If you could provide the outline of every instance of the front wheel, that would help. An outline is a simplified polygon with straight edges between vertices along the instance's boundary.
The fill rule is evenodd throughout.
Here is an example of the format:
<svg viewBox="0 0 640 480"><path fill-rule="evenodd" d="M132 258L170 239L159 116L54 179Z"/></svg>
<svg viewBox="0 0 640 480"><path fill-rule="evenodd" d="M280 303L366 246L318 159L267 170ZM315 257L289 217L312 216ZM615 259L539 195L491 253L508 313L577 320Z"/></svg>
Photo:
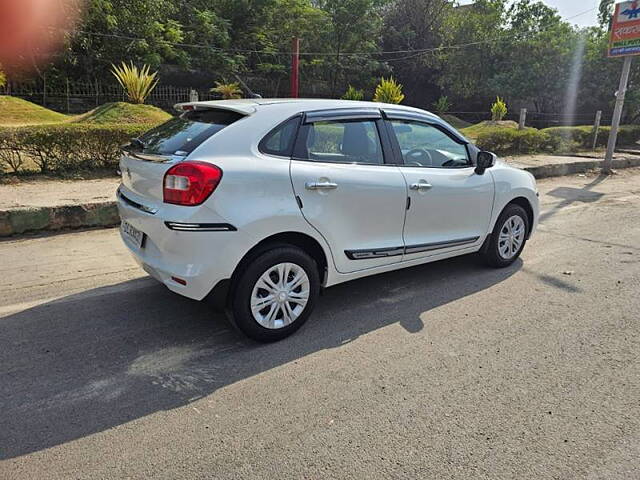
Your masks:
<svg viewBox="0 0 640 480"><path fill-rule="evenodd" d="M530 226L526 211L521 206L514 204L510 204L503 211L499 217L492 233L484 250L483 255L486 262L492 267L501 268L511 265L520 255L526 243Z"/></svg>
<svg viewBox="0 0 640 480"><path fill-rule="evenodd" d="M319 293L320 283L317 265L311 257L299 248L285 246L274 248L265 252L251 262L239 276L232 290L231 307L231 319L240 330L249 337L262 342L270 342L282 339L292 334L304 324L313 309Z"/></svg>

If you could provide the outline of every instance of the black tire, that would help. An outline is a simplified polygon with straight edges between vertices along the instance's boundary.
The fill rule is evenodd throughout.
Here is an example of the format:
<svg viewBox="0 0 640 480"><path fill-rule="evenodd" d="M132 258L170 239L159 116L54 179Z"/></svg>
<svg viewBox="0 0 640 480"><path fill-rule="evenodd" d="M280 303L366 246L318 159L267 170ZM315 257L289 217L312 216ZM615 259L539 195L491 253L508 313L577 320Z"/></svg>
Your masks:
<svg viewBox="0 0 640 480"><path fill-rule="evenodd" d="M499 216L493 231L482 250L482 255L485 262L490 266L496 268L503 268L509 266L518 259L526 244L530 229L528 216L524 208L516 204L508 204ZM518 216L522 218L525 226L525 230L524 239L516 254L509 258L505 258L500 254L499 247L499 237L501 230L505 227L505 223L513 216Z"/></svg>
<svg viewBox="0 0 640 480"><path fill-rule="evenodd" d="M232 286L231 292L229 317L231 321L242 333L259 342L274 342L285 338L297 331L306 321L311 313L319 296L320 280L317 264L305 251L293 246L283 246L279 245L262 253L247 264L239 273ZM251 310L251 299L254 287L262 275L271 268L282 263L292 263L303 269L309 279L309 296L304 309L291 324L276 329L266 328L257 321Z"/></svg>

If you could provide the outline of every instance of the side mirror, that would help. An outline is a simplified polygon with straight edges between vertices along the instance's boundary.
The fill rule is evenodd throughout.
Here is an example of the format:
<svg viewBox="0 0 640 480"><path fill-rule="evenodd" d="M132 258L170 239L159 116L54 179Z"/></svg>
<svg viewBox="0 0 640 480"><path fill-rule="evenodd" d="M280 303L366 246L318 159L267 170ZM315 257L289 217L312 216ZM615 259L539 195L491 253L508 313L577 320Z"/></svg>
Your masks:
<svg viewBox="0 0 640 480"><path fill-rule="evenodd" d="M494 166L496 161L496 155L490 152L484 151L480 151L477 156L476 167L475 172L479 175L483 175L486 169L490 168Z"/></svg>

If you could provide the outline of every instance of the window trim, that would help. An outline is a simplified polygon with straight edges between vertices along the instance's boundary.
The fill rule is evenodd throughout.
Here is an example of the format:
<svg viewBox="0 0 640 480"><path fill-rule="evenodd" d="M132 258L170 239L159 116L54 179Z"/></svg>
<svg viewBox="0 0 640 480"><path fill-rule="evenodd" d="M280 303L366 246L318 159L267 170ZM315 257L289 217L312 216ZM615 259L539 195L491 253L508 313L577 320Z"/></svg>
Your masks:
<svg viewBox="0 0 640 480"><path fill-rule="evenodd" d="M308 113L305 113L305 117L299 126L296 141L293 151L292 160L311 162L321 164L355 165L378 166L386 167L398 165L392 161L395 157L391 143L387 136L388 135L387 128L381 114L376 117L372 117L367 115L360 115L362 110L356 111L348 109L343 109L340 117L333 116L334 110L327 111L327 115L321 115L322 111L314 111L312 117L308 119ZM323 160L316 160L308 158L304 158L304 154L306 147L309 125L321 122L334 122L338 123L357 122L372 122L374 123L382 151L382 163L360 162L347 162Z"/></svg>
<svg viewBox="0 0 640 480"><path fill-rule="evenodd" d="M394 115L390 117L385 114L385 123L387 134L391 138L391 142L394 155L397 160L397 165L405 167L418 168L429 168L441 170L452 170L456 171L474 167L475 166L470 153L468 141L464 141L444 126L434 121L430 121L423 116L413 115ZM461 167L427 166L406 164L402 152L398 139L392 124L393 121L400 121L421 124L437 129L450 138L456 143L465 147L467 153L468 165Z"/></svg>
<svg viewBox="0 0 640 480"><path fill-rule="evenodd" d="M280 158L286 158L291 159L293 156L295 150L299 132L301 128L302 113L299 113L292 116L281 122L273 128L266 134L262 138L258 144L258 150L261 154L273 157ZM274 132L287 123L292 120L297 118L298 120L293 136L293 141L287 155L280 155L273 153L265 151L265 145L267 138L271 136Z"/></svg>

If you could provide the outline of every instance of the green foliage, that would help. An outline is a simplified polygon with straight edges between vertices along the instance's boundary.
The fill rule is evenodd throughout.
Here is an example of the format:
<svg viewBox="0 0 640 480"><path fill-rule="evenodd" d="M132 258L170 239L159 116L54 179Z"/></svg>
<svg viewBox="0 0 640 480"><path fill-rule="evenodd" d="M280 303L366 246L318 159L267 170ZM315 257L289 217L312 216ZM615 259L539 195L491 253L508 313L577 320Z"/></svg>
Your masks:
<svg viewBox="0 0 640 480"><path fill-rule="evenodd" d="M0 174L4 169L8 169L12 173L18 173L18 172L24 163L24 158L23 153L19 147L21 143L22 139L17 132L10 131L3 135L0 133Z"/></svg>
<svg viewBox="0 0 640 480"><path fill-rule="evenodd" d="M20 98L3 95L0 98L0 126L38 124L59 122L67 120L67 116L53 111Z"/></svg>
<svg viewBox="0 0 640 480"><path fill-rule="evenodd" d="M128 97L129 101L135 104L143 104L148 96L156 86L158 82L157 76L157 72L151 73L149 65L145 65L140 69L131 62L128 66L124 61L120 66L112 65L112 73L125 91Z"/></svg>
<svg viewBox="0 0 640 480"><path fill-rule="evenodd" d="M222 99L237 99L242 98L242 91L240 87L239 83L222 83L216 81L215 84L216 86L210 89L210 91L221 95Z"/></svg>
<svg viewBox="0 0 640 480"><path fill-rule="evenodd" d="M341 98L345 100L362 101L364 98L364 91L360 89L357 89L351 85L350 85L345 93Z"/></svg>
<svg viewBox="0 0 640 480"><path fill-rule="evenodd" d="M580 150L587 150L593 147L594 132L592 126L556 127L539 130L530 127L524 130L496 126L484 128L478 135L475 143L481 149L495 152L499 155L522 154L529 154L545 152L558 154L563 153L573 153ZM625 125L620 127L618 141L620 145L630 145L640 141L640 125ZM597 141L597 147L603 147L607 144L610 131L610 127L601 127L599 133Z"/></svg>
<svg viewBox="0 0 640 480"><path fill-rule="evenodd" d="M563 144L565 152L572 149L590 149L593 147L594 131L592 126L575 126L573 127L554 127L541 130L546 134L554 138L559 144ZM618 135L618 145L632 145L640 140L640 125L622 125L619 130ZM611 129L608 125L599 128L596 147L606 147Z"/></svg>
<svg viewBox="0 0 640 480"><path fill-rule="evenodd" d="M507 114L508 113L507 106L503 99L498 96L491 108L492 121L502 121Z"/></svg>
<svg viewBox="0 0 640 480"><path fill-rule="evenodd" d="M451 104L448 97L446 96L441 96L433 105L434 110L438 115L442 115L446 113L450 110L451 106Z"/></svg>
<svg viewBox="0 0 640 480"><path fill-rule="evenodd" d="M120 146L150 129L153 125L100 125L70 123L66 124L0 128L0 161L3 167L15 173L29 163L43 173L56 173L105 168L116 169L120 155Z"/></svg>
<svg viewBox="0 0 640 480"><path fill-rule="evenodd" d="M483 150L491 151L499 155L518 154L529 154L543 152L553 152L558 146L549 135L539 130L533 128L529 128L522 130L507 128L496 127L484 131L480 133L476 141L476 145Z"/></svg>
<svg viewBox="0 0 640 480"><path fill-rule="evenodd" d="M598 12L598 19L601 26L608 28L610 22L612 18L615 0L600 0Z"/></svg>
<svg viewBox="0 0 640 480"><path fill-rule="evenodd" d="M160 109L151 105L137 104L133 104L125 102L113 102L104 104L86 113L75 118L73 121L83 123L108 124L159 124L171 118L171 115Z"/></svg>
<svg viewBox="0 0 640 480"><path fill-rule="evenodd" d="M7 78L6 75L3 70L2 65L0 62L0 88L6 87L5 86L7 82Z"/></svg>
<svg viewBox="0 0 640 480"><path fill-rule="evenodd" d="M400 104L405 97L402 91L402 85L396 82L394 78L390 77L389 79L382 78L380 82L376 88L373 100L375 102L395 104Z"/></svg>

